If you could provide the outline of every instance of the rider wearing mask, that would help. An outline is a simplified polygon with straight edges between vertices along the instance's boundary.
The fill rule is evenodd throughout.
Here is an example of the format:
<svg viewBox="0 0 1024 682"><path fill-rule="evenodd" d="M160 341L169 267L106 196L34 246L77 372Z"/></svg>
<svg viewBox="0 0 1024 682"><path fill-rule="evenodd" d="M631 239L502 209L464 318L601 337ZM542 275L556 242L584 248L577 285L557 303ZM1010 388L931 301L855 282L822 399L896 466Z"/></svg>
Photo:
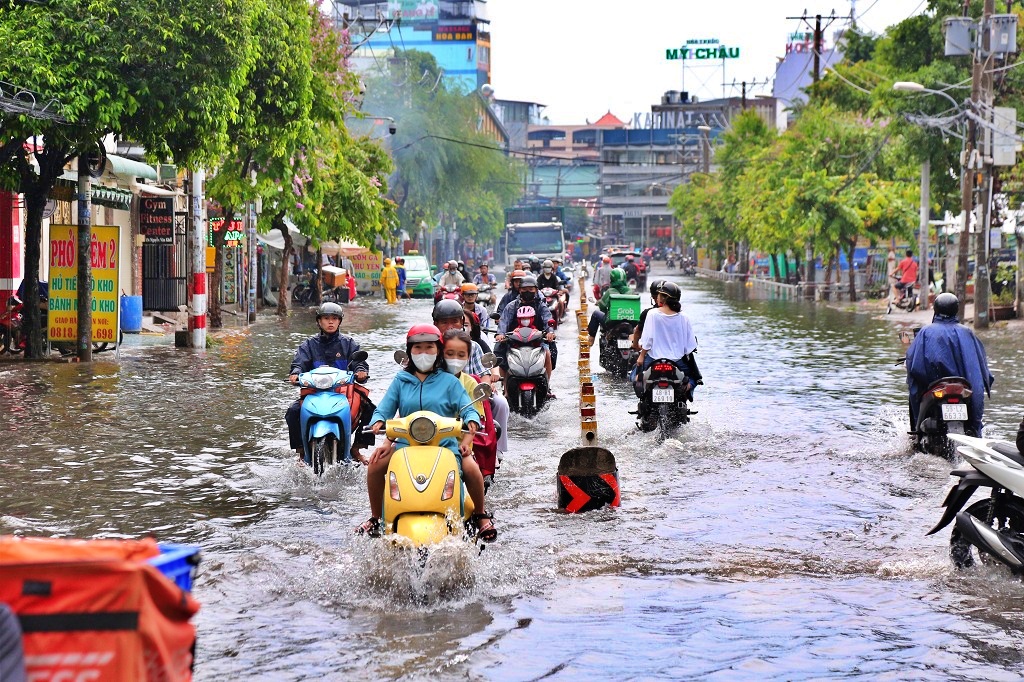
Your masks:
<svg viewBox="0 0 1024 682"><path fill-rule="evenodd" d="M517 299L519 295L520 286L523 278L526 276L526 272L520 268L511 272L510 279L509 291L503 295L496 308L496 313L501 314L508 303Z"/></svg>
<svg viewBox="0 0 1024 682"><path fill-rule="evenodd" d="M457 288L461 286L465 279L458 269L458 262L454 260L450 260L447 264L447 269L440 279L439 286L443 289L450 286Z"/></svg>
<svg viewBox="0 0 1024 682"><path fill-rule="evenodd" d="M523 307L529 307L535 309L535 320L539 331L545 335L545 371L550 387L550 377L554 364L556 351L554 346L555 334L550 329L550 322L553 318L552 314L542 298L537 294L537 279L532 275L526 275L522 280L518 299L508 303L503 310L498 325L498 333L495 337L495 341L500 342L500 352L496 348L496 353L501 360L501 369L503 376L506 368L505 353L506 347L504 342L507 336L516 329L518 324L517 311ZM552 393L548 397L554 397Z"/></svg>
<svg viewBox="0 0 1024 682"><path fill-rule="evenodd" d="M626 280L625 274L622 269L616 268L611 271L610 282L610 286L606 289L597 305L599 309L592 313L588 326L588 332L590 339L592 345L598 329L606 319L611 303L611 294L615 293L620 294L630 294L632 291Z"/></svg>
<svg viewBox="0 0 1024 682"><path fill-rule="evenodd" d="M412 326L407 335L406 351L409 357L409 364L396 375L372 417L372 432L377 435L384 430L385 422L396 414L403 417L420 410L427 410L446 418L461 418L465 427L461 442L449 437L440 443L454 452L463 472L463 479L477 511L472 517L480 539L489 542L496 538L497 532L485 508L483 476L473 457L473 438L480 425L481 418L461 382L445 369L440 331L434 325L421 324ZM409 445L404 438L394 442L387 440L372 452L367 473L371 517L356 529L358 533L379 536L386 474L391 457L397 448Z"/></svg>
<svg viewBox="0 0 1024 682"><path fill-rule="evenodd" d="M541 274L537 279L537 285L540 290L547 288L555 289L556 291L564 288L562 281L555 273L553 261L549 260L545 260L542 265L542 270Z"/></svg>
<svg viewBox="0 0 1024 682"><path fill-rule="evenodd" d="M968 426L977 437L982 437L982 422L985 394L989 394L994 378L989 370L983 345L970 329L958 323L959 301L953 293L943 293L935 298L932 323L919 331L907 351L906 362L911 428L916 428L921 397L931 383L944 377L957 376L965 378L971 386L972 392Z"/></svg>
<svg viewBox="0 0 1024 682"><path fill-rule="evenodd" d="M349 362L349 358L361 348L351 337L340 334L339 329L345 313L342 306L329 301L318 308L316 318L320 333L307 339L298 348L292 362L289 377L291 383L296 384L300 373L308 372L323 365L354 372L357 383L365 383L368 378L368 365L365 361ZM286 421L288 426L290 446L302 457L303 449L300 427L300 414L301 398L291 404L286 413ZM353 455L363 462L359 449L374 442L364 435L360 438L359 430L354 424L352 431L354 435ZM359 425L365 425L369 410L373 407L367 399L364 403L364 414L359 414Z"/></svg>
<svg viewBox="0 0 1024 682"><path fill-rule="evenodd" d="M433 307L432 316L434 324L443 335L451 329L464 330L465 322L464 309L455 300L441 300ZM508 452L508 421L510 409L507 400L499 391L495 390L490 398L495 422L502 426L498 444L499 453ZM477 377L479 382L491 384L501 378L498 368L486 369L483 364L483 350L477 342L471 344L469 361L465 368L466 372Z"/></svg>

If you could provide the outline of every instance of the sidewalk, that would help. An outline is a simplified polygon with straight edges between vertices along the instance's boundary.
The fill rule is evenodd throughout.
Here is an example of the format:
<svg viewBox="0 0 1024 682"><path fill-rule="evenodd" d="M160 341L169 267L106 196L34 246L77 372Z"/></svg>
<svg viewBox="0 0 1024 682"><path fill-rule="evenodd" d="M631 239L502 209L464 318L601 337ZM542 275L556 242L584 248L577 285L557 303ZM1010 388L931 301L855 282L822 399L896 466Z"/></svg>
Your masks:
<svg viewBox="0 0 1024 682"><path fill-rule="evenodd" d="M885 319L896 324L907 327L926 326L932 322L934 312L931 308L924 310L919 309L912 312L907 312L897 309L890 313L886 313L887 299L874 299L857 301L857 307L859 311L872 315L878 319ZM1007 321L990 322L989 329L1024 329L1024 319L1012 319ZM964 324L973 328L974 308L973 303L969 302L965 305L964 318Z"/></svg>

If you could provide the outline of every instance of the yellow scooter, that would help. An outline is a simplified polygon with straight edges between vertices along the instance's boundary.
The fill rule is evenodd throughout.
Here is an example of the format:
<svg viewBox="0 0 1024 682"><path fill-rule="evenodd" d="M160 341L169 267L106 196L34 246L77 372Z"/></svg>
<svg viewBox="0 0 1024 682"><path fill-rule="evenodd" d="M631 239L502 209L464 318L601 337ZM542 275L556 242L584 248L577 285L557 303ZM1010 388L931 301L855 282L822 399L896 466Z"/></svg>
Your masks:
<svg viewBox="0 0 1024 682"><path fill-rule="evenodd" d="M434 544L449 536L461 536L474 510L473 503L465 488L458 462L453 452L439 443L446 438L460 439L462 435L462 420L454 418L445 418L428 411L418 411L403 418L388 420L386 424L386 436L392 440L403 438L411 444L397 450L391 458L387 473L382 522L385 534L405 537L416 547ZM474 393L474 403L489 397L491 390L489 385L480 385Z"/></svg>

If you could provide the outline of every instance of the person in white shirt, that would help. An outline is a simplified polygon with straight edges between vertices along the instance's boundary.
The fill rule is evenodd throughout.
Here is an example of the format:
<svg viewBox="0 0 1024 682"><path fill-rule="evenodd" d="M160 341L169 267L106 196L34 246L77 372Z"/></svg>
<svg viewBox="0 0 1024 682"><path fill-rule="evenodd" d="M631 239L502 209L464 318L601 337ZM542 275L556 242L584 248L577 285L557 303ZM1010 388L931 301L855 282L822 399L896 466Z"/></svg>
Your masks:
<svg viewBox="0 0 1024 682"><path fill-rule="evenodd" d="M656 359L667 359L672 361L685 371L691 383L690 390L703 379L692 355L697 347L697 341L689 318L681 313L681 292L678 286L671 282L662 282L655 295L658 307L647 314L644 327L639 341L640 353L637 362L638 368L647 369Z"/></svg>
<svg viewBox="0 0 1024 682"><path fill-rule="evenodd" d="M465 280L463 276L458 270L458 262L454 260L448 261L446 272L441 277L439 281L439 286L443 289L449 286L456 287L460 287Z"/></svg>

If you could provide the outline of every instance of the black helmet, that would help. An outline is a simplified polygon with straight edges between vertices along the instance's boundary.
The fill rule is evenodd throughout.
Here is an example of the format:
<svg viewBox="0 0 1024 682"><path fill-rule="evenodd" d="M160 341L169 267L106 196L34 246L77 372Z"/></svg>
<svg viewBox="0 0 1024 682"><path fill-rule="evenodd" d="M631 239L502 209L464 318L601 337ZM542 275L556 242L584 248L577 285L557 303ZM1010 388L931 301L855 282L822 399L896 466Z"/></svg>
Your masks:
<svg viewBox="0 0 1024 682"><path fill-rule="evenodd" d="M443 299L434 306L432 313L432 317L434 321L457 318L461 319L464 315L464 310L462 305L457 300L451 299Z"/></svg>
<svg viewBox="0 0 1024 682"><path fill-rule="evenodd" d="M664 282L664 280L656 279L651 284L649 288L650 294L653 299L656 295L658 290Z"/></svg>
<svg viewBox="0 0 1024 682"><path fill-rule="evenodd" d="M933 305L934 314L950 317L956 317L959 312L959 300L954 294L947 292L938 295L935 299Z"/></svg>
<svg viewBox="0 0 1024 682"><path fill-rule="evenodd" d="M679 302L681 296L681 290L675 283L668 281L663 281L655 293L665 295L671 300Z"/></svg>
<svg viewBox="0 0 1024 682"><path fill-rule="evenodd" d="M341 305L333 302L326 302L321 304L317 310L316 317L318 322L322 316L332 315L336 316L343 321L344 315L344 311Z"/></svg>

